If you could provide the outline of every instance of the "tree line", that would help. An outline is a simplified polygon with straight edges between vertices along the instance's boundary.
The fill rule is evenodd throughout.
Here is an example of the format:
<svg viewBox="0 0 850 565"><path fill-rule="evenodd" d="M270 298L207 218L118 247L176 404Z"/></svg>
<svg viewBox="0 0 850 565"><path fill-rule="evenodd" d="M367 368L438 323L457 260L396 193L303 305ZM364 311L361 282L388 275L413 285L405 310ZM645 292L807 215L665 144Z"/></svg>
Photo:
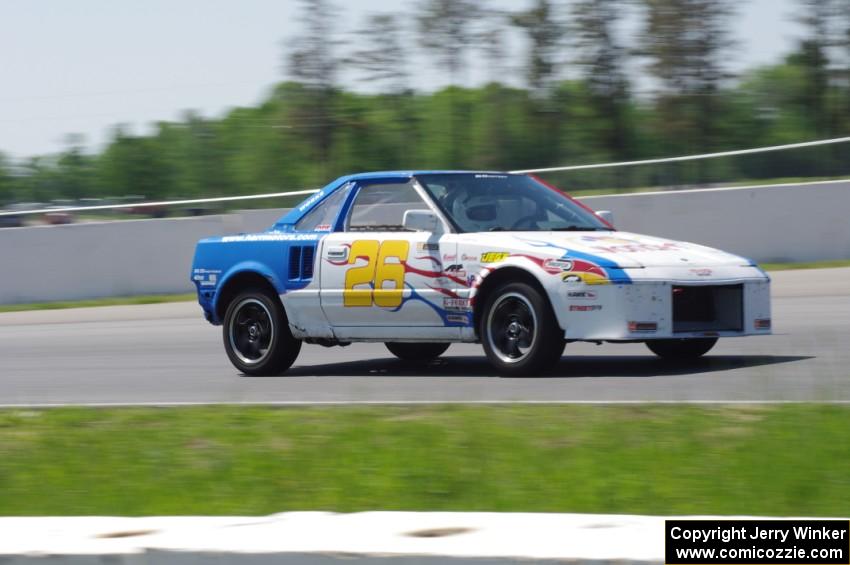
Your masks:
<svg viewBox="0 0 850 565"><path fill-rule="evenodd" d="M69 135L63 152L14 162L0 154L0 202L136 195L157 198L233 195L316 187L341 174L367 170L448 168L513 169L637 159L770 145L846 135L850 121L850 5L844 0L797 0L797 16L806 33L792 53L774 64L733 75L730 68L737 51L730 29L740 5L732 0L535 0L527 10L507 13L477 0L418 0L411 13L370 13L348 39L340 31L339 13L331 0L299 0L300 33L286 41L282 60L286 76L257 107L236 108L217 120L187 111L180 120L158 123L150 135L137 135L117 125L107 146L97 154L86 153L82 137ZM607 170L560 176L566 189L715 183L734 180L850 174L850 148L842 146L666 166ZM517 72L506 67L509 32L523 37L522 87L504 78ZM435 91L421 88L414 68L424 57L450 84ZM481 87L464 87L473 60L484 66L488 81ZM622 33L627 18L641 23L634 37ZM352 75L369 88L352 88Z"/></svg>

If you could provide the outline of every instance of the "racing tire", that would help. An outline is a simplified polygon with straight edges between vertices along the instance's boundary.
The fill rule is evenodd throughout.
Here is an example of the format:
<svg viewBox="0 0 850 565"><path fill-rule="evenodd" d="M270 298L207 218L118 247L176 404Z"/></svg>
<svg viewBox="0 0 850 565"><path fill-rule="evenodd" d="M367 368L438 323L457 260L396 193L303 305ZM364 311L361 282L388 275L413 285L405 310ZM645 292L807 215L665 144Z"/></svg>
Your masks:
<svg viewBox="0 0 850 565"><path fill-rule="evenodd" d="M410 362L426 362L437 358L445 352L449 347L451 343L417 343L387 342L385 344L388 350L399 359Z"/></svg>
<svg viewBox="0 0 850 565"><path fill-rule="evenodd" d="M565 344L563 333L546 298L535 288L525 283L510 283L493 292L486 300L480 320L479 335L488 360L498 372L506 376L532 376L541 374L552 367L561 357Z"/></svg>
<svg viewBox="0 0 850 565"><path fill-rule="evenodd" d="M241 293L232 300L226 310L223 326L223 338L225 351L232 364L241 372L247 375L258 376L278 375L288 369L295 361L300 351L302 342L292 336L283 307L279 300L266 291L258 289L250 289Z"/></svg>
<svg viewBox="0 0 850 565"><path fill-rule="evenodd" d="M645 342L647 347L655 354L663 359L672 360L687 360L696 359L702 356L712 349L717 342L719 338L693 338L689 339L672 339L650 340Z"/></svg>

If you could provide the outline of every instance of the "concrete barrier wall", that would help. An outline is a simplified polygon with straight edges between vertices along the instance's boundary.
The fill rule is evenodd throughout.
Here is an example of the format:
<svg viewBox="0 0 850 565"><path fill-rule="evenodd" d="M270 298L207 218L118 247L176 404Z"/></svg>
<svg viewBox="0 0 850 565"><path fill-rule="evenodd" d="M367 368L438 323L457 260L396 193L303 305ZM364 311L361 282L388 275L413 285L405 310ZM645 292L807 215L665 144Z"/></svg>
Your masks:
<svg viewBox="0 0 850 565"><path fill-rule="evenodd" d="M272 224L285 210L262 210L219 216L0 229L0 302L5 304L147 294L192 292L188 274L196 241L204 237L262 230ZM621 229L706 244L761 261L807 261L850 258L850 181L736 189L717 189L591 197L583 200L594 209L613 210L617 227Z"/></svg>
<svg viewBox="0 0 850 565"><path fill-rule="evenodd" d="M263 230L272 225L286 210L257 210L225 215L172 219L157 219L0 229L0 304L7 304L167 293L187 293L195 290L190 281L190 269L196 242L203 237Z"/></svg>
<svg viewBox="0 0 850 565"><path fill-rule="evenodd" d="M615 225L618 229L698 243L718 248L763 262L797 262L842 259L850 259L850 181L727 189L710 189L592 197L582 200L594 210L611 210L614 214Z"/></svg>

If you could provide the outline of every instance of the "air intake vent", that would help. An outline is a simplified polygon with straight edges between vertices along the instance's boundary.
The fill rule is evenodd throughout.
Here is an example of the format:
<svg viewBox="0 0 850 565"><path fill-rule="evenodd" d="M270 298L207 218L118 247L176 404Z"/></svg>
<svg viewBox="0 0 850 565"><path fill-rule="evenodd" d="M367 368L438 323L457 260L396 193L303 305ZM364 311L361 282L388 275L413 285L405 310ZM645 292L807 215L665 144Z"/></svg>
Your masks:
<svg viewBox="0 0 850 565"><path fill-rule="evenodd" d="M303 279L312 279L314 266L314 257L315 247L311 246L307 246L303 248L301 262L301 275Z"/></svg>
<svg viewBox="0 0 850 565"><path fill-rule="evenodd" d="M297 280L301 278L301 266L302 246L292 246L289 250L288 280Z"/></svg>
<svg viewBox="0 0 850 565"><path fill-rule="evenodd" d="M292 246L289 251L288 276L288 280L309 280L313 279L314 269L315 246Z"/></svg>

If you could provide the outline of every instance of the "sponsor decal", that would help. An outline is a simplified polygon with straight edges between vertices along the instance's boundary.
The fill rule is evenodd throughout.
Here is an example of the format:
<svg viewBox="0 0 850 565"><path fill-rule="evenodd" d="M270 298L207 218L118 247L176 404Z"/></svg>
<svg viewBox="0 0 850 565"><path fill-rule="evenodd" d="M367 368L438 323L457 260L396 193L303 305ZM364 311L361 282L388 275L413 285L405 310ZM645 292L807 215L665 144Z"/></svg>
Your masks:
<svg viewBox="0 0 850 565"><path fill-rule="evenodd" d="M325 191L321 190L309 198L298 208L299 212L303 212L324 196L324 192Z"/></svg>
<svg viewBox="0 0 850 565"><path fill-rule="evenodd" d="M571 260L561 259L546 259L542 265L543 269L551 274L557 274L564 271L571 271L573 268L573 263Z"/></svg>
<svg viewBox="0 0 850 565"><path fill-rule="evenodd" d="M601 305L571 305L568 311L575 312L585 312L598 311L602 310L603 306Z"/></svg>
<svg viewBox="0 0 850 565"><path fill-rule="evenodd" d="M586 242L596 243L600 242L613 245L622 244L628 245L638 243L638 242L632 239L628 239L614 236L604 235L584 235L579 239Z"/></svg>
<svg viewBox="0 0 850 565"><path fill-rule="evenodd" d="M693 269L690 269L690 272L697 276L704 277L713 275L712 274L712 270L708 268L701 268L695 269L697 268Z"/></svg>
<svg viewBox="0 0 850 565"><path fill-rule="evenodd" d="M461 256L461 260L464 262L478 262L478 258L479 257L471 255L463 254Z"/></svg>
<svg viewBox="0 0 850 565"><path fill-rule="evenodd" d="M594 249L611 253L627 253L650 252L658 251L662 252L667 251L682 251L681 247L676 243L669 242L671 243L657 244L635 244L623 245L601 246L594 246Z"/></svg>
<svg viewBox="0 0 850 565"><path fill-rule="evenodd" d="M469 311L469 300L465 298L443 298L443 306L445 310L465 311Z"/></svg>
<svg viewBox="0 0 850 565"><path fill-rule="evenodd" d="M443 254L442 257L443 261L456 261L457 259L457 254Z"/></svg>
<svg viewBox="0 0 850 565"><path fill-rule="evenodd" d="M507 175L491 174L477 174L476 173L475 178L496 179L507 179L508 177Z"/></svg>
<svg viewBox="0 0 850 565"><path fill-rule="evenodd" d="M601 285L610 284L610 281L605 276L592 272L567 272L562 274L562 281L566 283L582 283L590 285Z"/></svg>
<svg viewBox="0 0 850 565"><path fill-rule="evenodd" d="M582 241L591 243L604 244L593 247L595 249L612 253L631 253L651 251L666 251L681 250L682 248L680 244L676 242L667 242L659 244L649 243L643 243L637 239L628 239L614 236L598 235L586 235L581 237Z"/></svg>
<svg viewBox="0 0 850 565"><path fill-rule="evenodd" d="M462 264L452 264L444 268L444 272L449 275L451 275L462 278L466 276L466 272Z"/></svg>
<svg viewBox="0 0 850 565"><path fill-rule="evenodd" d="M468 316L464 314L447 314L445 319L449 322L454 323L468 324L469 322Z"/></svg>
<svg viewBox="0 0 850 565"><path fill-rule="evenodd" d="M598 297L596 292L590 291L569 291L567 294L568 299L581 300L597 300Z"/></svg>
<svg viewBox="0 0 850 565"><path fill-rule="evenodd" d="M217 286L218 278L222 271L220 270L210 270L202 268L197 268L193 270L193 280L199 283L200 286Z"/></svg>
<svg viewBox="0 0 850 565"><path fill-rule="evenodd" d="M316 226L314 231L324 232L328 232L332 230L332 226L329 224L321 224L317 226Z"/></svg>
<svg viewBox="0 0 850 565"><path fill-rule="evenodd" d="M439 251L439 244L430 242L419 242L416 247L417 251L424 251L428 252L435 251Z"/></svg>
<svg viewBox="0 0 850 565"><path fill-rule="evenodd" d="M507 258L511 254L508 252L496 252L493 251L489 252L485 252L481 254L480 261L482 263L493 263L497 262L502 261Z"/></svg>
<svg viewBox="0 0 850 565"><path fill-rule="evenodd" d="M245 234L233 236L226 236L221 238L221 243L246 242L286 241L316 241L319 236L315 234L303 233L267 233L263 234Z"/></svg>

